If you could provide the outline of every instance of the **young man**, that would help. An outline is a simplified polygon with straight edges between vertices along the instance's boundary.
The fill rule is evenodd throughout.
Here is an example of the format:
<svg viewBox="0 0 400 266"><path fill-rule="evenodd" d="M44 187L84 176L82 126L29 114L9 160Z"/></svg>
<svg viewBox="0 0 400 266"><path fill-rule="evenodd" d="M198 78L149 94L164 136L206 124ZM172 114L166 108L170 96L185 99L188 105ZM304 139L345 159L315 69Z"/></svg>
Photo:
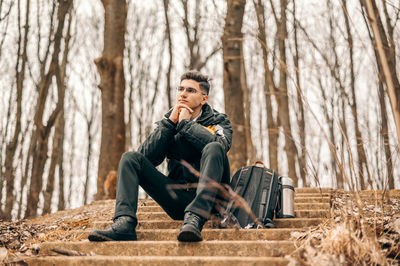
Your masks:
<svg viewBox="0 0 400 266"><path fill-rule="evenodd" d="M211 108L207 103L210 86L208 77L195 71L190 71L182 74L180 85L177 89L177 102L173 109L169 111L161 121L157 122L157 127L140 147L138 152L128 152L124 153L119 163L114 223L109 230L93 230L88 237L90 241L104 241L137 240L135 228L137 224L136 214L138 201L138 189L139 185L161 206L172 219L184 221L178 237L178 241L193 242L202 240L201 233L202 227L213 211L215 199L218 191L214 186L210 185L210 179L220 183L230 183L230 171L228 159L226 154L231 147L232 135L232 129L230 123L225 114L219 113ZM167 177L158 171L155 167L162 163L167 157L169 174ZM199 178L180 162L185 161L201 173ZM169 191L168 185L180 185L187 188ZM192 183L198 183L197 188L193 188Z"/></svg>

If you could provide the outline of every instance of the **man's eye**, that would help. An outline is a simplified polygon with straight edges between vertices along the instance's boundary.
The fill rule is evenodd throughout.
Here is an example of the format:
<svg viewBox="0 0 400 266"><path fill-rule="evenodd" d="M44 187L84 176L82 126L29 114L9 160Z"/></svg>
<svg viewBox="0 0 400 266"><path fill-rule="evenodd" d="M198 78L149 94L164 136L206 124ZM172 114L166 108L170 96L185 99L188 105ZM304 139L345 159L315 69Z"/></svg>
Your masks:
<svg viewBox="0 0 400 266"><path fill-rule="evenodd" d="M192 88L188 87L190 88L187 88L188 93L195 93L196 91L196 89Z"/></svg>
<svg viewBox="0 0 400 266"><path fill-rule="evenodd" d="M186 89L183 87L178 87L178 91L181 92L182 92Z"/></svg>

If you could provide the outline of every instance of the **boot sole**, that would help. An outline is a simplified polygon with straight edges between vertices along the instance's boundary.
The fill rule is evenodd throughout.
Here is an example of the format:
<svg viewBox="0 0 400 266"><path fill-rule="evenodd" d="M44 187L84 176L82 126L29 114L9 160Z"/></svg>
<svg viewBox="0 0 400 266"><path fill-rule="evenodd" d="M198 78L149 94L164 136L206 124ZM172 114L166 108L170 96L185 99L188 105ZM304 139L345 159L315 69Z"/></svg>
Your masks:
<svg viewBox="0 0 400 266"><path fill-rule="evenodd" d="M105 236L101 235L97 233L90 233L88 237L89 241L96 242L110 241L114 241L114 240Z"/></svg>
<svg viewBox="0 0 400 266"><path fill-rule="evenodd" d="M202 237L194 232L190 231L182 231L178 236L178 241L185 242L197 242L202 241Z"/></svg>
<svg viewBox="0 0 400 266"><path fill-rule="evenodd" d="M122 237L119 239L113 239L95 232L91 232L88 237L89 241L96 242L113 241L136 241L137 239L136 237L132 236L126 236Z"/></svg>

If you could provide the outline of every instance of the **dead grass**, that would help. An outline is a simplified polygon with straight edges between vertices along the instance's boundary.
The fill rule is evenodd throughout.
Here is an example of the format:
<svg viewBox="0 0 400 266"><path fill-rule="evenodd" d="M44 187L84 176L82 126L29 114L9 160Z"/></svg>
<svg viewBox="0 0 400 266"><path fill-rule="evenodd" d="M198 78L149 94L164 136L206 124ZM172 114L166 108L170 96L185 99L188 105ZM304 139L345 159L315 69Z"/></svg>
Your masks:
<svg viewBox="0 0 400 266"><path fill-rule="evenodd" d="M331 218L324 223L304 233L296 233L293 237L298 240L298 249L295 256L290 257L292 265L400 265L400 200L395 198L384 197L380 194L372 192L368 193L350 194L343 192L339 192L334 195L331 210Z"/></svg>

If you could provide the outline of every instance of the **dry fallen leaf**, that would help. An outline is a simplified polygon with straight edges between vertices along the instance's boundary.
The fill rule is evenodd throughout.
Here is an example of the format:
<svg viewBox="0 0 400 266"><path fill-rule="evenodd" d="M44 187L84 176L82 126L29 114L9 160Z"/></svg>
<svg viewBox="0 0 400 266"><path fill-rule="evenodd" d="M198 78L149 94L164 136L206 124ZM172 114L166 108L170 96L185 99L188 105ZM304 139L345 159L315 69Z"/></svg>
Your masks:
<svg viewBox="0 0 400 266"><path fill-rule="evenodd" d="M1 263L7 258L8 254L8 250L5 248L1 247L0 250L0 263Z"/></svg>

